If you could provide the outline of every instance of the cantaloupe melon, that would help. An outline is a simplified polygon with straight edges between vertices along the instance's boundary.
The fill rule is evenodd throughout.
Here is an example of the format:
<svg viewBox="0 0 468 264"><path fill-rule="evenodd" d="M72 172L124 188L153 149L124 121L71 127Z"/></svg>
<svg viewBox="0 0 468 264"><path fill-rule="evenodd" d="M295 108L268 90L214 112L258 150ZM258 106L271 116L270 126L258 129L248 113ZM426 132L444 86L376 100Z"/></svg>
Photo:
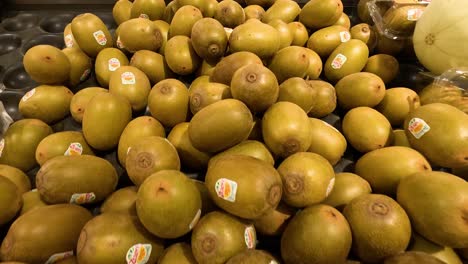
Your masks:
<svg viewBox="0 0 468 264"><path fill-rule="evenodd" d="M434 74L439 75L449 69L468 66L468 0L432 0L418 21L417 21L413 37L414 48L418 59L423 65Z"/></svg>

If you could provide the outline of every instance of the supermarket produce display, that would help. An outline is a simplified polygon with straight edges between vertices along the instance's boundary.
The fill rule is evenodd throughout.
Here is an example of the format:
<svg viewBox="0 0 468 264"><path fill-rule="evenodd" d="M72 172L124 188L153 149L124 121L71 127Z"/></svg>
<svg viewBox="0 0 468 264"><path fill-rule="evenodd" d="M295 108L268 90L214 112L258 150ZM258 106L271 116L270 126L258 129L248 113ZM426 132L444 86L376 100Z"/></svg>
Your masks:
<svg viewBox="0 0 468 264"><path fill-rule="evenodd" d="M468 51L465 46L468 4L467 0L361 0L353 2L338 0L132 0L118 0L106 9L80 8L12 11L0 6L0 263L179 264L272 264L433 263L468 264Z"/></svg>

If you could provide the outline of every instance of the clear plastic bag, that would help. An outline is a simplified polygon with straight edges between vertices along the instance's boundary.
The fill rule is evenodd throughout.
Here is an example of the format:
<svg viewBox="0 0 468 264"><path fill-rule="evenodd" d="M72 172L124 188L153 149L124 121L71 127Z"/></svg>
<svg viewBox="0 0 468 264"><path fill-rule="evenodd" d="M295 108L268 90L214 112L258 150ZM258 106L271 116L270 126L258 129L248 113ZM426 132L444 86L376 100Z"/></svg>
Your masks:
<svg viewBox="0 0 468 264"><path fill-rule="evenodd" d="M10 116L5 109L2 101L0 101L0 135L3 137L4 134L10 125L12 122L13 124L13 120Z"/></svg>
<svg viewBox="0 0 468 264"><path fill-rule="evenodd" d="M422 104L433 103L439 102L440 103L446 103L456 107L464 112L468 114L468 68L454 68L445 72L439 76L435 76L429 72L422 73L425 77L432 78L433 82L419 93L420 99Z"/></svg>
<svg viewBox="0 0 468 264"><path fill-rule="evenodd" d="M367 3L370 15L379 33L391 39L408 39L412 37L416 23L423 13L426 7L430 2L430 0L372 0Z"/></svg>

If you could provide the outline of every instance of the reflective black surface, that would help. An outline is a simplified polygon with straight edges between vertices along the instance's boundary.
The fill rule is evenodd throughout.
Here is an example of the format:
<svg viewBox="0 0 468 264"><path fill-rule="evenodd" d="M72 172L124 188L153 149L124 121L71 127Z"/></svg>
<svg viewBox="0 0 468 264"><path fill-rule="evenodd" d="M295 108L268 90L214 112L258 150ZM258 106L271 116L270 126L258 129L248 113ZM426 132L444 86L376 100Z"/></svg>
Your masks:
<svg viewBox="0 0 468 264"><path fill-rule="evenodd" d="M46 32L53 33L63 33L64 30L67 25L67 24L71 22L75 15L73 14L61 14L63 15L52 16L43 20L40 25L40 28Z"/></svg>
<svg viewBox="0 0 468 264"><path fill-rule="evenodd" d="M4 105L5 109L10 116L11 117L12 117L14 121L16 121L22 118L21 114L20 114L18 109L18 105L20 101L23 96L23 93L15 91L5 91L1 93L0 94L0 101L2 101Z"/></svg>
<svg viewBox="0 0 468 264"><path fill-rule="evenodd" d="M36 26L39 20L39 17L35 15L31 14L21 14L17 16L12 18L5 19L2 24L3 24L3 28L8 31L21 31L32 28Z"/></svg>
<svg viewBox="0 0 468 264"><path fill-rule="evenodd" d="M15 50L21 46L22 41L21 37L16 34L13 34L8 33L4 34L0 34L0 56L6 54Z"/></svg>
<svg viewBox="0 0 468 264"><path fill-rule="evenodd" d="M20 90L28 90L38 85L35 81L32 80L25 70L23 65L21 64L23 63L19 63L14 65L7 69L5 73L3 78L3 82L7 89Z"/></svg>
<svg viewBox="0 0 468 264"><path fill-rule="evenodd" d="M30 40L24 45L22 49L22 53L25 54L30 48L35 46L38 45L51 45L60 49L64 48L64 44L63 35L47 34L45 35L41 35L37 36Z"/></svg>

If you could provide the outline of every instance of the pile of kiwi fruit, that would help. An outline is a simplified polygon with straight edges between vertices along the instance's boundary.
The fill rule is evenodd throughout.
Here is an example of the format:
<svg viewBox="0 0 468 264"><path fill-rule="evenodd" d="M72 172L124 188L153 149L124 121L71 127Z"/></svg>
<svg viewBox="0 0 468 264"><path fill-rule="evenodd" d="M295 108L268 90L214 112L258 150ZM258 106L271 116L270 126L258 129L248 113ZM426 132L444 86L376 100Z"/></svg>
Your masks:
<svg viewBox="0 0 468 264"><path fill-rule="evenodd" d="M468 122L466 98L458 87L437 87L431 85L419 91L411 87L396 87L391 83L400 73L398 56L410 56L412 47L409 40L392 40L378 34L362 0L357 7L359 19L352 19L344 12L342 0L310 0L300 5L292 0L117 0L112 11L118 29L112 35L100 18L90 12L76 16L64 31L64 50L48 45L33 46L26 52L23 62L26 71L39 85L25 94L18 106L23 118L11 124L0 140L0 226L6 231L0 246L0 263L55 264L73 263L88 264L257 264L434 263L461 264L468 255ZM411 31L415 25L405 20L404 10L382 5L382 14L395 29ZM76 88L90 76L95 76L100 87ZM60 129L59 123L70 117L79 129L73 130ZM439 91L450 91L440 100L433 100ZM32 179L25 174L35 168L39 169Z"/></svg>

